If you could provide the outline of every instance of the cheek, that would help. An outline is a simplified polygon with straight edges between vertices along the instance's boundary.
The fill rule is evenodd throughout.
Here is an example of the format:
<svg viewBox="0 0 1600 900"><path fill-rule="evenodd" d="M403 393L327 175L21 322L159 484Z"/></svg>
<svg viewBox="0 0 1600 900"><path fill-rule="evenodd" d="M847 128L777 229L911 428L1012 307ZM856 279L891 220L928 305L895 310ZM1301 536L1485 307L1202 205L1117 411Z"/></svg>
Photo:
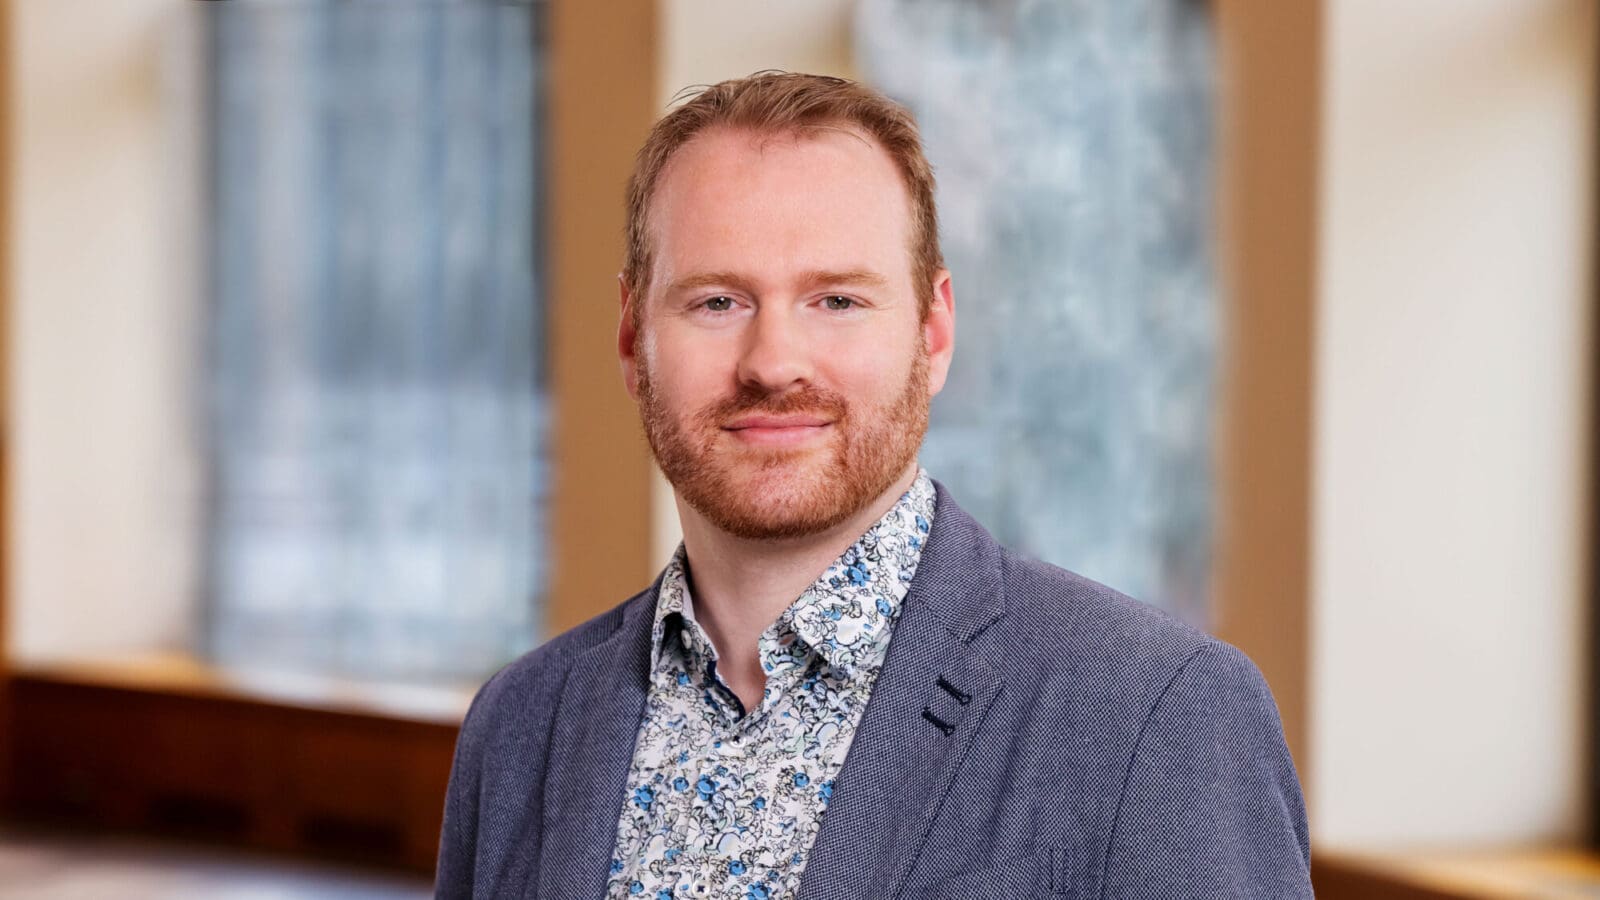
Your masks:
<svg viewBox="0 0 1600 900"><path fill-rule="evenodd" d="M903 392L910 374L914 355L907 353L889 353L881 341L855 352L835 354L831 364L822 369L820 374L823 386L834 389L856 402L864 402L876 407L885 407L896 401Z"/></svg>
<svg viewBox="0 0 1600 900"><path fill-rule="evenodd" d="M691 346L679 340L670 332L643 336L639 348L639 358L647 368L653 392L658 399L675 407L698 408L726 393L730 377L728 365L720 359L713 349L700 344Z"/></svg>

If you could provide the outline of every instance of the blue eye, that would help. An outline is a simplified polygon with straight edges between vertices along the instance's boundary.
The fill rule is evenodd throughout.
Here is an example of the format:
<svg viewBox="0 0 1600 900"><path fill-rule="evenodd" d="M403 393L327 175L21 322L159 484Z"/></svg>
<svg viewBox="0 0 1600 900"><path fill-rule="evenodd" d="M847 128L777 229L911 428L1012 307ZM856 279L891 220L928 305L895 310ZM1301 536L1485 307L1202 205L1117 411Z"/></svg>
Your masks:
<svg viewBox="0 0 1600 900"><path fill-rule="evenodd" d="M825 307L832 311L844 311L854 307L857 303L851 298L837 295L833 295L824 298L823 302Z"/></svg>
<svg viewBox="0 0 1600 900"><path fill-rule="evenodd" d="M734 302L731 297L723 296L718 296L707 299L701 306L713 312L722 312L730 310L733 306Z"/></svg>

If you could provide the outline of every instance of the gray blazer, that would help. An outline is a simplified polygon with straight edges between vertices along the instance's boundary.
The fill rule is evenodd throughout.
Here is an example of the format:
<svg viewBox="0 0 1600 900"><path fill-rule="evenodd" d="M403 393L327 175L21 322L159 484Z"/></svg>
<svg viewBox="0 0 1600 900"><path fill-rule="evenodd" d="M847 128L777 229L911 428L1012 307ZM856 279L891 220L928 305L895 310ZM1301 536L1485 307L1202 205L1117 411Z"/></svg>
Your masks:
<svg viewBox="0 0 1600 900"><path fill-rule="evenodd" d="M876 684L802 875L801 900L889 900L893 898L1310 898L1308 836L1301 792L1272 697L1258 670L1241 652L1156 610L1067 571L1016 555L1001 546L939 487L935 520ZM480 690L460 732L445 810L435 892L442 898L602 898L635 739L646 699L655 586L508 665Z"/></svg>

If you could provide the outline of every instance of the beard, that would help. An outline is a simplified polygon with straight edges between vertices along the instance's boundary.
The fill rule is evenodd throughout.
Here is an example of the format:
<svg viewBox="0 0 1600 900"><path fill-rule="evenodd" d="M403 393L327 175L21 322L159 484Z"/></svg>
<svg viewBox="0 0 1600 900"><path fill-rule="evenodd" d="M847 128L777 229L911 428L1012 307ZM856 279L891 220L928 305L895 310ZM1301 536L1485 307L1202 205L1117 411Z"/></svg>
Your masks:
<svg viewBox="0 0 1600 900"><path fill-rule="evenodd" d="M812 384L775 394L745 383L734 393L695 412L684 421L675 416L658 395L642 355L638 355L638 403L645 434L663 474L687 504L725 532L750 540L778 540L812 536L841 524L887 491L915 459L929 424L928 354L921 340L903 391L886 405L863 407L830 390ZM823 446L795 448L745 446L723 429L726 423L749 414L812 414L831 420L832 434Z"/></svg>

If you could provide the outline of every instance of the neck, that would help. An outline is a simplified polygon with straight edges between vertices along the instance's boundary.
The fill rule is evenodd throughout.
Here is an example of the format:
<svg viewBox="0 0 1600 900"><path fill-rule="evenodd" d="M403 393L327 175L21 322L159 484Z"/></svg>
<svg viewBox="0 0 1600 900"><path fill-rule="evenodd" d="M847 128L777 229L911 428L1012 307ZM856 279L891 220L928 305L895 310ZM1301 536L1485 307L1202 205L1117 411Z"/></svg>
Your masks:
<svg viewBox="0 0 1600 900"><path fill-rule="evenodd" d="M718 670L728 678L731 687L751 706L745 690L751 688L758 698L764 678L760 670L757 644L760 634L854 542L892 507L916 479L918 464L914 459L889 488L851 517L825 532L798 538L767 541L742 538L723 531L678 498L677 503L692 580L694 615L718 649Z"/></svg>

